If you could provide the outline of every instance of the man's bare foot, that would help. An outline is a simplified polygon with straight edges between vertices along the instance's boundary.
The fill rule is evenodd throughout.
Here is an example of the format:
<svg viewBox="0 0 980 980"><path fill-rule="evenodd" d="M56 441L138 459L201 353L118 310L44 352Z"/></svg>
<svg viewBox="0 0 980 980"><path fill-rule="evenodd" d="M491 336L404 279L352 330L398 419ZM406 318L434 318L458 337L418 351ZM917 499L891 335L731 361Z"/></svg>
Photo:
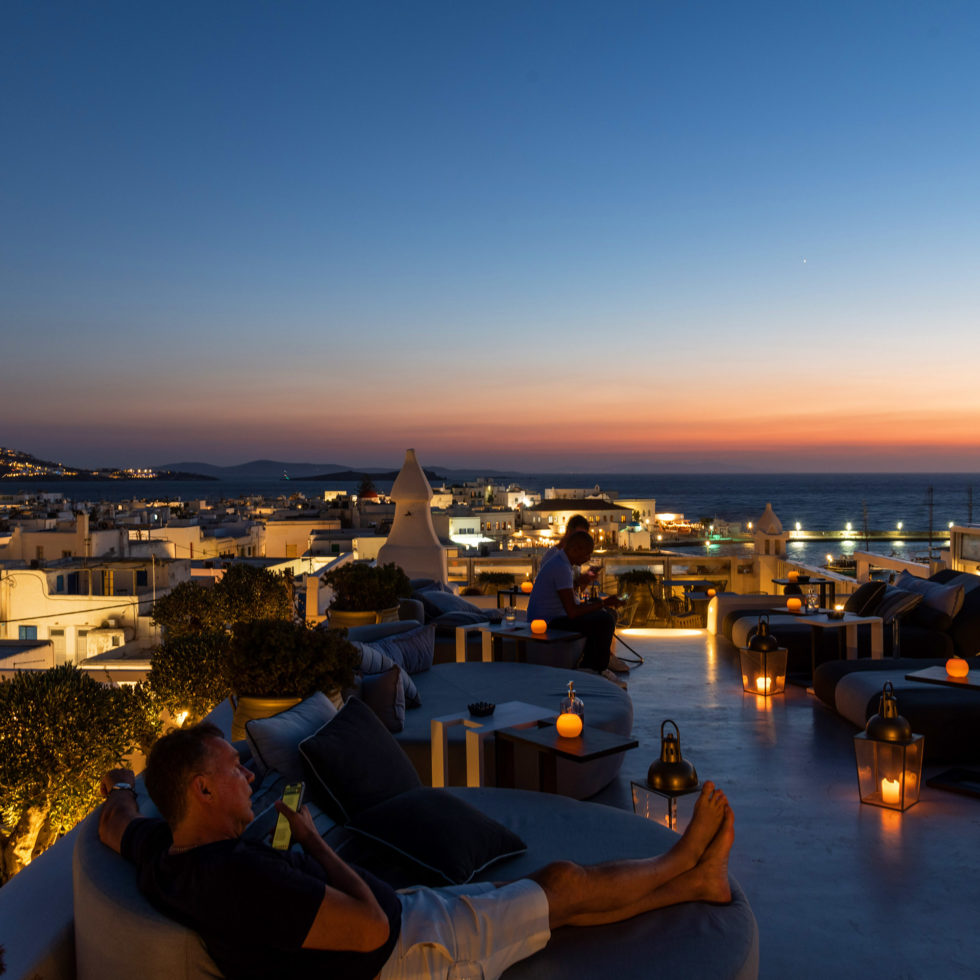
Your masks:
<svg viewBox="0 0 980 980"><path fill-rule="evenodd" d="M717 903L726 903L731 901L731 894L728 876L728 860L734 840L734 819L732 809L726 805L724 809L724 817L720 828L706 849L695 869L690 873L694 878L699 900Z"/></svg>
<svg viewBox="0 0 980 980"><path fill-rule="evenodd" d="M721 827L728 803L724 793L716 788L712 782L708 781L704 785L694 808L693 816L681 839L671 851L682 861L682 870L689 870L699 862Z"/></svg>

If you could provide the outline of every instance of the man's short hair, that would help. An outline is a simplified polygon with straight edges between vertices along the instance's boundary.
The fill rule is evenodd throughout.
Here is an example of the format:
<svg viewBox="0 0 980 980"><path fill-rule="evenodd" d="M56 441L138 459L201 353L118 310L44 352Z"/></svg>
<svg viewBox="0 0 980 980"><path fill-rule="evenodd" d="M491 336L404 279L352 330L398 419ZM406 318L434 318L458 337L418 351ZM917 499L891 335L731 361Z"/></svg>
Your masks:
<svg viewBox="0 0 980 980"><path fill-rule="evenodd" d="M573 548L582 549L587 549L590 556L594 548L594 541L591 535L585 530L578 530L569 535L565 547L566 551Z"/></svg>
<svg viewBox="0 0 980 980"><path fill-rule="evenodd" d="M583 530L588 531L590 527L590 523L587 517L580 514L575 514L569 518L566 524L566 534L570 534L578 530Z"/></svg>
<svg viewBox="0 0 980 980"><path fill-rule="evenodd" d="M144 778L146 789L160 813L172 828L183 818L186 809L188 784L194 775L206 769L212 748L208 740L223 739L223 732L216 726L208 722L202 722L189 727L175 730L160 738L154 745L149 755Z"/></svg>

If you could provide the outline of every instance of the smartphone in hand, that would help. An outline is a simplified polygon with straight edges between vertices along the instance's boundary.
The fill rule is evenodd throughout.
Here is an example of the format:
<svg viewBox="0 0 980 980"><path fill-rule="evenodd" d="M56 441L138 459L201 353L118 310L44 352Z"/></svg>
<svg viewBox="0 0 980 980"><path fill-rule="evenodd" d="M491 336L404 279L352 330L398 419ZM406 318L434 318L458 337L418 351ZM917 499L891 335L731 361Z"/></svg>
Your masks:
<svg viewBox="0 0 980 980"><path fill-rule="evenodd" d="M272 847L281 850L288 850L291 840L291 829L286 816L280 813L278 817L272 840ZM292 784L286 784L281 799L291 810L298 811L302 805L304 786L303 781Z"/></svg>

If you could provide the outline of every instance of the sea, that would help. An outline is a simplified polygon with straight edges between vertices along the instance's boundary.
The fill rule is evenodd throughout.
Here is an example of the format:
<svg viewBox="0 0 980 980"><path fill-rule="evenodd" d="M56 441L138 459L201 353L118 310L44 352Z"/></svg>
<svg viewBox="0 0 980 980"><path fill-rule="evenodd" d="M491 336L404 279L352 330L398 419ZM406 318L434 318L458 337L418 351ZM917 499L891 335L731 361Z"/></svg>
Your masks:
<svg viewBox="0 0 980 980"><path fill-rule="evenodd" d="M787 530L799 524L806 530L840 531L850 523L854 534L829 546L826 542L790 542L790 556L811 564L823 564L828 553L838 556L865 549L862 531L892 531L901 521L906 532L926 533L930 523L930 497L934 531L945 530L949 524L974 522L973 489L980 486L980 473L875 473L763 474L507 473L493 472L495 484L517 484L526 490L543 492L547 488L596 488L615 492L622 498L655 497L657 511L680 513L689 519L743 524L757 520L769 502ZM0 495L28 492L59 493L77 503L138 499L178 502L236 500L246 496L287 497L297 494L319 499L328 488L356 491L358 484L325 480L246 479L206 481L0 481ZM871 541L866 550L911 560L928 554L927 541ZM743 552L746 546L723 543L671 549L685 552L717 555ZM477 478L484 474L453 470L453 483ZM375 481L380 492L390 491L391 483ZM980 493L975 514L980 521Z"/></svg>

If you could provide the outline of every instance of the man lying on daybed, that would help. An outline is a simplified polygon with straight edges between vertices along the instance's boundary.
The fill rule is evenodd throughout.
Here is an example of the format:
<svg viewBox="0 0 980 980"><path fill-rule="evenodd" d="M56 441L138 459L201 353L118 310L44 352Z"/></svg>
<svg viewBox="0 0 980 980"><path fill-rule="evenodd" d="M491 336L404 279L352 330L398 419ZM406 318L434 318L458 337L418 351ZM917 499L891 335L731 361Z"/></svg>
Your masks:
<svg viewBox="0 0 980 980"><path fill-rule="evenodd" d="M665 855L584 867L568 862L552 863L524 879L498 886L483 884L433 889L422 887L396 892L372 875L343 862L318 834L305 806L297 813L277 802L303 852L275 850L266 844L240 838L253 816L250 799L253 776L215 726L205 723L164 736L152 749L145 774L146 788L165 820L139 816L131 770L115 769L104 776L101 787L106 799L99 821L99 839L137 865L139 887L160 911L201 933L212 957L227 977L342 977L353 980L444 977L452 960L480 962L487 980L495 980L508 966L546 946L553 928L613 923L653 909L690 901L729 902L727 863L734 836L732 812L723 793L706 782L685 835Z"/></svg>

